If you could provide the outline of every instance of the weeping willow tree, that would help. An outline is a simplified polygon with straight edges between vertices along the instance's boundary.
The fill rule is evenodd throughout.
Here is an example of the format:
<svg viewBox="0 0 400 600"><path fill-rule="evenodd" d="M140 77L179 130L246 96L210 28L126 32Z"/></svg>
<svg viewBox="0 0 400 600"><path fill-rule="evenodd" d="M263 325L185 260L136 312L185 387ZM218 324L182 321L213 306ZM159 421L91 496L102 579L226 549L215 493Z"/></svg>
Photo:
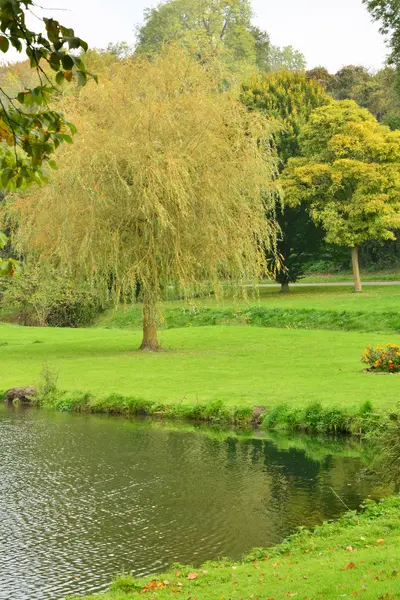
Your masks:
<svg viewBox="0 0 400 600"><path fill-rule="evenodd" d="M139 281L143 300L143 339L141 350L158 350L157 329L158 302L167 286L175 285L186 298L200 281L217 291L223 280L237 283L262 275L265 270L265 246L274 246L275 222L264 217L273 207L276 163L271 143L271 131L265 118L250 113L228 92L220 93L217 79L179 49L173 47L151 62L138 57L112 66L112 72L103 74L98 88L89 86L81 91L79 99L67 99L66 112L77 126L79 133L75 144L62 149L63 155L49 185L29 192L27 197L18 199L8 206L8 215L18 221L16 243L22 251L34 252L41 258L75 270L97 284L108 286L111 279L117 295L132 293Z"/></svg>

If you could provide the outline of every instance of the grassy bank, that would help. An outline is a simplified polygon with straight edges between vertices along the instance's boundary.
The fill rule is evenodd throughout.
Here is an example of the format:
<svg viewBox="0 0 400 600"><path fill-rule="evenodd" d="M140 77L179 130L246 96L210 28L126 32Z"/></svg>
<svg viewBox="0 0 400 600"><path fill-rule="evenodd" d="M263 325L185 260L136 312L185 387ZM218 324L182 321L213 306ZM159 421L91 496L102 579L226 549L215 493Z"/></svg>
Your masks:
<svg viewBox="0 0 400 600"><path fill-rule="evenodd" d="M400 553L400 497L394 497L379 504L369 503L362 513L349 512L337 522L322 525L311 532L301 530L279 546L265 550L255 550L242 563L232 563L228 561L209 563L198 569L180 566L155 578L134 579L128 576L122 577L113 584L109 593L93 597L102 600L125 600L137 596L162 600L170 598L205 600L251 599L259 600L295 597L299 600L334 599L341 597L359 596L367 600L394 600L399 598L400 576L398 557Z"/></svg>
<svg viewBox="0 0 400 600"><path fill-rule="evenodd" d="M280 294L276 288L260 288L255 296L251 289L247 300L240 298L235 300L227 298L222 302L213 297L197 299L192 307L180 301L165 302L163 306L164 321L159 326L167 329L184 327L227 324L296 329L316 329L327 330L394 333L400 332L400 314L398 310L400 303L400 286L386 287L366 287L363 294L354 294L350 288L294 288L290 294ZM140 328L142 315L140 304L107 312L98 319L96 326L104 328L135 329Z"/></svg>
<svg viewBox="0 0 400 600"><path fill-rule="evenodd" d="M161 343L167 351L155 354L136 352L140 342L140 332L127 330L26 328L10 325L0 325L0 356L2 364L2 388L37 384L45 362L58 374L58 388L68 393L53 401L59 409L130 414L145 412L171 417L197 418L225 422L242 422L251 419L253 407L264 407L268 413L268 426L323 431L358 430L360 416L370 418L370 413L395 410L398 399L398 379L396 375L378 376L363 374L360 356L366 344L397 340L393 335L389 339L378 334L348 333L221 326L173 329L161 332Z"/></svg>

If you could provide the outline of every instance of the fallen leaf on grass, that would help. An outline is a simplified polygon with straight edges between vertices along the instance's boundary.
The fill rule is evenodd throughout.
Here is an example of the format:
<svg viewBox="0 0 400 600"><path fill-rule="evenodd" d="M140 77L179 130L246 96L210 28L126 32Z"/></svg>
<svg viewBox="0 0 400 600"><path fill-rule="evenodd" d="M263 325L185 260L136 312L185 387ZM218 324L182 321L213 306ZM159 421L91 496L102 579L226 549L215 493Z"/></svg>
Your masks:
<svg viewBox="0 0 400 600"><path fill-rule="evenodd" d="M145 593L150 592L156 590L162 589L167 587L167 582L163 582L155 580L153 580L142 589L141 593Z"/></svg>
<svg viewBox="0 0 400 600"><path fill-rule="evenodd" d="M347 546L346 548L346 552L347 551L351 552L355 550L356 549L351 546Z"/></svg>
<svg viewBox="0 0 400 600"><path fill-rule="evenodd" d="M198 574L196 573L189 573L187 577L188 580L194 580L194 579L198 578Z"/></svg>
<svg viewBox="0 0 400 600"><path fill-rule="evenodd" d="M385 540L381 538L377 540L377 543L380 544L384 543Z"/></svg>
<svg viewBox="0 0 400 600"><path fill-rule="evenodd" d="M351 562L347 565L346 569L349 570L356 568L356 565L352 562Z"/></svg>

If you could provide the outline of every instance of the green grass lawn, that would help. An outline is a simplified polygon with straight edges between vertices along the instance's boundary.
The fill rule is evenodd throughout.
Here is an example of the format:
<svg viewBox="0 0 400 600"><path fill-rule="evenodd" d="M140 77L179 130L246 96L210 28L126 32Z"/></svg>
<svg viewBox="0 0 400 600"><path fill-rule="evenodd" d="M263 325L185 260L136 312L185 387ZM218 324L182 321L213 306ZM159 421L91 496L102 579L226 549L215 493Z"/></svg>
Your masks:
<svg viewBox="0 0 400 600"><path fill-rule="evenodd" d="M338 523L326 524L317 528L314 533L303 532L280 546L266 551L256 551L242 563L233 563L226 561L206 564L200 569L179 567L169 572L152 578L134 579L128 576L123 577L113 585L110 592L99 596L92 596L90 600L127 600L133 597L149 598L160 600L179 598L183 600L275 600L294 597L298 600L331 600L343 597L358 597L368 600L397 600L400 596L400 499L397 497L369 507L363 515L348 512Z"/></svg>
<svg viewBox="0 0 400 600"><path fill-rule="evenodd" d="M262 405L269 407L285 402L297 408L317 401L326 406L357 407L367 399L376 407L387 409L395 406L398 401L399 380L397 376L376 376L363 374L359 357L368 343L398 342L398 336L339 332L291 330L225 326L173 329L161 332L160 341L167 351L154 354L135 352L140 342L140 332L124 330L28 328L2 324L0 330L1 388L35 384L45 362L49 363L59 375L59 388L67 390L87 390L99 395L115 392L159 402L192 404L220 400L229 405L257 406Z"/></svg>

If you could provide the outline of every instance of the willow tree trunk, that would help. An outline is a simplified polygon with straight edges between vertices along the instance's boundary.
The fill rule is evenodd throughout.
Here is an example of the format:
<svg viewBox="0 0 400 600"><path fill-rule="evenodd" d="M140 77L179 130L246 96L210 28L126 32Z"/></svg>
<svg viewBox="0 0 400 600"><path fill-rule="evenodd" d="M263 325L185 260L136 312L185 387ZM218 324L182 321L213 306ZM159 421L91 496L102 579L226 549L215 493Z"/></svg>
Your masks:
<svg viewBox="0 0 400 600"><path fill-rule="evenodd" d="M351 248L352 254L352 265L354 281L355 292L362 292L362 286L360 277L359 264L359 260L358 247L356 246Z"/></svg>
<svg viewBox="0 0 400 600"><path fill-rule="evenodd" d="M156 351L161 349L157 337L157 320L156 305L152 298L145 292L143 300L143 338L142 343L139 349L145 351Z"/></svg>
<svg viewBox="0 0 400 600"><path fill-rule="evenodd" d="M280 292L283 293L289 293L289 282L283 282L285 283L281 283L281 287Z"/></svg>

